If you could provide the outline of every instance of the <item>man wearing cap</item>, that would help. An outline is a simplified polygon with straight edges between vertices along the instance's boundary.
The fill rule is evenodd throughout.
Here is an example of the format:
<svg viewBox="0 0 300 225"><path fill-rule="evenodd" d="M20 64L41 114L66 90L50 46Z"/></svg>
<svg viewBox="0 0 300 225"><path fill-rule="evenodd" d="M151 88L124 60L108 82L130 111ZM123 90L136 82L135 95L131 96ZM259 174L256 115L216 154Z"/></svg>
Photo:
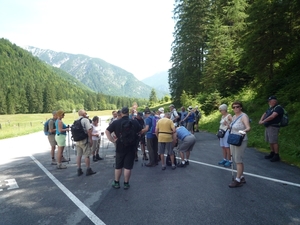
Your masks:
<svg viewBox="0 0 300 225"><path fill-rule="evenodd" d="M178 126L177 120L180 119L180 118L176 110L174 105L172 104L169 106L170 110L170 118L173 122L175 126Z"/></svg>
<svg viewBox="0 0 300 225"><path fill-rule="evenodd" d="M48 131L49 132L48 136L48 140L51 147L51 156L52 158L51 165L57 165L57 163L55 159L55 150L57 143L55 139L56 130L55 126L55 122L57 118L56 111L54 111L52 112L53 118L49 120L48 127L49 128Z"/></svg>
<svg viewBox="0 0 300 225"><path fill-rule="evenodd" d="M138 141L138 133L140 133L142 129L139 124L136 120L129 120L129 111L128 107L123 107L121 111L122 117L109 125L105 132L110 142L116 142L116 148L115 171L115 176L114 181L112 185L113 188L118 189L120 188L120 179L122 171L122 168L124 168L124 189L130 188L129 181L131 174L131 170L133 167L135 156L136 144ZM128 145L125 145L121 142L122 126L129 123L131 123L133 130L136 136L136 141ZM116 139L112 138L111 134L113 131L116 135Z"/></svg>
<svg viewBox="0 0 300 225"><path fill-rule="evenodd" d="M144 115L146 119L145 121L146 123L145 127L142 131L142 133L146 133L147 145L148 150L149 154L149 163L145 165L148 167L153 167L157 165L158 163L158 141L157 136L153 133L152 132L152 126L153 126L152 122L154 121L153 118L155 116L151 115L151 110L146 109L144 113L146 115Z"/></svg>
<svg viewBox="0 0 300 225"><path fill-rule="evenodd" d="M276 96L270 96L268 99L269 108L262 116L259 122L259 124L264 124L266 128L265 129L265 139L270 145L270 147L271 151L269 155L265 156L265 159L270 159L271 162L275 162L280 160L279 154L279 150L278 137L280 127L279 125L281 120L284 113L283 109L278 103Z"/></svg>
<svg viewBox="0 0 300 225"><path fill-rule="evenodd" d="M165 114L164 113L164 108L162 107L158 109L158 114L160 118L164 118Z"/></svg>

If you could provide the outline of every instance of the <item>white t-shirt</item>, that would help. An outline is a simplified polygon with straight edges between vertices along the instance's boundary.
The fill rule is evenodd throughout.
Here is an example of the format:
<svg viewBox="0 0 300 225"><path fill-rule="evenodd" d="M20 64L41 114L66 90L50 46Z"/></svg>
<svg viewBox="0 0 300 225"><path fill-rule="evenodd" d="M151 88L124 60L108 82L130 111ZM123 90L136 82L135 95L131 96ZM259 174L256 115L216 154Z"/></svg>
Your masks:
<svg viewBox="0 0 300 225"><path fill-rule="evenodd" d="M92 136L92 140L99 140L101 137L101 128L98 124L98 126L96 126L92 124ZM97 134L98 134L98 138L97 136L93 136L93 135Z"/></svg>

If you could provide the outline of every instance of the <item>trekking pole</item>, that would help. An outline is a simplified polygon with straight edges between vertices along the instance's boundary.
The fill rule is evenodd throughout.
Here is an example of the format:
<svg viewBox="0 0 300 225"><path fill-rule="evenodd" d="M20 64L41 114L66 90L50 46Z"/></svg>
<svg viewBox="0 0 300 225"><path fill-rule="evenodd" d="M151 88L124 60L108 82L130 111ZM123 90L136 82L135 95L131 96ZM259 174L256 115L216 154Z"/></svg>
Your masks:
<svg viewBox="0 0 300 225"><path fill-rule="evenodd" d="M70 146L71 148L70 143L70 131L68 131L68 165L70 161Z"/></svg>
<svg viewBox="0 0 300 225"><path fill-rule="evenodd" d="M231 163L232 161L231 166L232 180L233 182L234 180L234 175L233 168L233 164L232 153L231 156Z"/></svg>

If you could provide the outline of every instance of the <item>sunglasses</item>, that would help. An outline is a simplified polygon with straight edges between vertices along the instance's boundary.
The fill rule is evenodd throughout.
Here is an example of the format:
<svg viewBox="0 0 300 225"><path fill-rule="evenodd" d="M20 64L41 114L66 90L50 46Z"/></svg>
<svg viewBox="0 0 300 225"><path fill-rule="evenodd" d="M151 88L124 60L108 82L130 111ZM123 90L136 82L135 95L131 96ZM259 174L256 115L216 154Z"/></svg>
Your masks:
<svg viewBox="0 0 300 225"><path fill-rule="evenodd" d="M233 106L232 109L239 108L241 107L239 106Z"/></svg>

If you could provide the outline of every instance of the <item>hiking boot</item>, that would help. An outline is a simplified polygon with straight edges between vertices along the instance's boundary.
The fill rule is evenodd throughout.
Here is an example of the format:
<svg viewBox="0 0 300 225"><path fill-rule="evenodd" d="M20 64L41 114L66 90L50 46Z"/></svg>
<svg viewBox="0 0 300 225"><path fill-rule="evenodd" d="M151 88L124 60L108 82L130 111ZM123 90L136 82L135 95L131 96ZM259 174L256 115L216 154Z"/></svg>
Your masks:
<svg viewBox="0 0 300 225"><path fill-rule="evenodd" d="M77 171L77 175L80 176L84 173L83 172L81 168L78 168Z"/></svg>
<svg viewBox="0 0 300 225"><path fill-rule="evenodd" d="M280 159L279 154L274 154L274 156L269 160L272 162L280 161Z"/></svg>
<svg viewBox="0 0 300 225"><path fill-rule="evenodd" d="M275 153L272 151L271 150L270 154L264 157L266 159L272 159Z"/></svg>
<svg viewBox="0 0 300 225"><path fill-rule="evenodd" d="M62 158L61 162L68 162L68 160L63 157Z"/></svg>
<svg viewBox="0 0 300 225"><path fill-rule="evenodd" d="M244 184L246 183L246 181L244 177L243 176L240 180L241 183Z"/></svg>
<svg viewBox="0 0 300 225"><path fill-rule="evenodd" d="M224 164L228 161L225 159L221 160L223 161L218 162L218 165L226 165Z"/></svg>
<svg viewBox="0 0 300 225"><path fill-rule="evenodd" d="M178 166L177 164L177 167L185 168L187 166L181 162Z"/></svg>
<svg viewBox="0 0 300 225"><path fill-rule="evenodd" d="M66 169L67 167L68 166L61 164L63 163L57 163L57 169Z"/></svg>
<svg viewBox="0 0 300 225"><path fill-rule="evenodd" d="M130 188L130 186L128 182L126 184L124 181L124 189L126 190Z"/></svg>
<svg viewBox="0 0 300 225"><path fill-rule="evenodd" d="M185 162L185 165L189 165L189 161L187 159Z"/></svg>
<svg viewBox="0 0 300 225"><path fill-rule="evenodd" d="M97 172L95 172L90 168L88 168L86 172L86 176L92 175L96 173Z"/></svg>
<svg viewBox="0 0 300 225"><path fill-rule="evenodd" d="M233 162L227 161L226 162L224 165L224 167L230 167L232 163Z"/></svg>
<svg viewBox="0 0 300 225"><path fill-rule="evenodd" d="M98 160L102 160L104 159L100 157L99 154L96 154L96 159Z"/></svg>
<svg viewBox="0 0 300 225"><path fill-rule="evenodd" d="M55 159L52 159L51 164L52 165L57 165L57 163Z"/></svg>
<svg viewBox="0 0 300 225"><path fill-rule="evenodd" d="M230 189L231 188L240 187L243 185L242 182L237 182L239 181L235 180L233 182L229 184Z"/></svg>
<svg viewBox="0 0 300 225"><path fill-rule="evenodd" d="M97 156L93 156L93 161L96 162L99 160L95 157Z"/></svg>
<svg viewBox="0 0 300 225"><path fill-rule="evenodd" d="M116 181L115 180L112 184L112 187L116 189L119 189L120 187L120 183Z"/></svg>

